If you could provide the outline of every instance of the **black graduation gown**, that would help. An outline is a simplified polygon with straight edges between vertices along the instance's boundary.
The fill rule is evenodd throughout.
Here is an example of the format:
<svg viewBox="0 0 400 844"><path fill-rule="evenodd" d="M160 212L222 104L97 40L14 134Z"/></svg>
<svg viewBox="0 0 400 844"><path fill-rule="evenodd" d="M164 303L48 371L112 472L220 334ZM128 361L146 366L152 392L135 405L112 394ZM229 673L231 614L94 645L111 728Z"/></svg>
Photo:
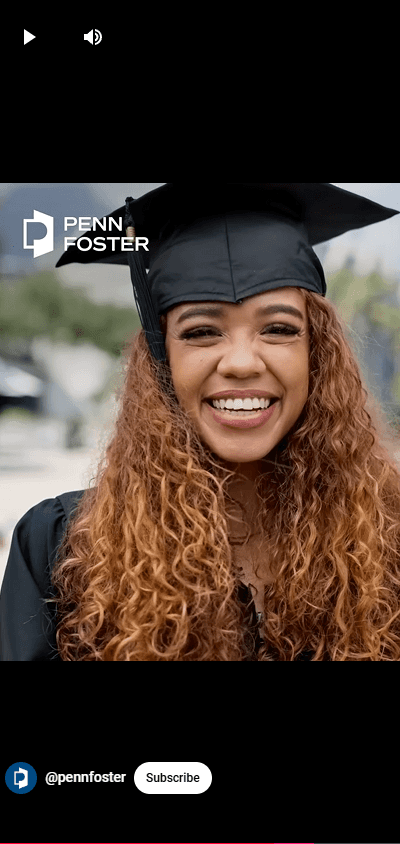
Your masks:
<svg viewBox="0 0 400 844"><path fill-rule="evenodd" d="M11 546L0 595L0 661L34 661L61 660L56 645L56 616L55 605L43 601L55 595L50 580L50 574L69 520L84 490L63 493L55 498L46 499L35 505L22 516L14 529ZM250 588L239 582L238 587L238 597L243 609L243 622L254 641L254 656L247 659L258 660L256 655L261 643L258 628L256 611Z"/></svg>
<svg viewBox="0 0 400 844"><path fill-rule="evenodd" d="M84 490L63 493L55 498L46 499L35 505L22 516L14 529L11 546L0 595L0 661L26 661L61 660L56 646L55 631L55 604L44 603L43 599L53 596L50 580L50 574L71 513Z"/></svg>

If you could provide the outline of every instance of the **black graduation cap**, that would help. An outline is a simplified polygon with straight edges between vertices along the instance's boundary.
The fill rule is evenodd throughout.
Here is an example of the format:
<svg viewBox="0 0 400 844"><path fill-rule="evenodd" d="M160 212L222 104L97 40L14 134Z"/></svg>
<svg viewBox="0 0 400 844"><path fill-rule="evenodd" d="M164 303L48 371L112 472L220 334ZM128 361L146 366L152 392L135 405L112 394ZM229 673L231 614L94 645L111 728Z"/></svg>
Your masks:
<svg viewBox="0 0 400 844"><path fill-rule="evenodd" d="M236 303L247 297L276 288L291 286L302 287L326 296L326 283L322 266L312 247L348 231L387 219L399 212L327 183L175 183L166 184L136 199L128 196L125 205L103 218L109 231L109 219L123 222L125 231L116 239L116 227L102 252L86 245L103 233L97 228L85 233L85 252L76 245L80 238L60 257L57 267L73 262L129 264L138 313L154 359L166 361L164 340L158 317L172 307L183 302L214 300ZM148 238L148 250L122 251L120 238L129 235Z"/></svg>

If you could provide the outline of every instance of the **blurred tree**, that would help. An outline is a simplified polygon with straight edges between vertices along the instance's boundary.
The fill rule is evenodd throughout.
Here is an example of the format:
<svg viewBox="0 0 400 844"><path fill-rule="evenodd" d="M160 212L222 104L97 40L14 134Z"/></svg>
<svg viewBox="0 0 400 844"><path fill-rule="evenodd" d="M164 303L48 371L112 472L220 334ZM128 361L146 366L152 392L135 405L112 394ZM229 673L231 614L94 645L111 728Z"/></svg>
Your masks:
<svg viewBox="0 0 400 844"><path fill-rule="evenodd" d="M111 304L100 304L92 302L82 290L64 288L52 272L43 272L36 275L4 282L0 286L0 341L4 348L8 340L18 338L29 340L39 336L45 336L56 342L76 343L89 342L113 356L118 356L124 343L141 327L136 309L116 306Z"/></svg>
<svg viewBox="0 0 400 844"><path fill-rule="evenodd" d="M389 405L395 405L400 413L400 314L398 306L398 282L385 279L378 265L368 276L356 276L353 270L354 262L350 255L341 269L327 278L327 298L335 304L350 330L347 337L356 353L366 382L378 400L384 402L390 411Z"/></svg>

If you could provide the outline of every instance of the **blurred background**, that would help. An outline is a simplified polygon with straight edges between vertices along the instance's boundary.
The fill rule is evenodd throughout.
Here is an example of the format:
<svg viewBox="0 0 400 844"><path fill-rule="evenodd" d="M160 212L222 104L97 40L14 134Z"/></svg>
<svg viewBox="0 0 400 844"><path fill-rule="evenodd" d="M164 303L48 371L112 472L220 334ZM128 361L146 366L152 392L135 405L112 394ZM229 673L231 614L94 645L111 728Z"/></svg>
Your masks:
<svg viewBox="0 0 400 844"><path fill-rule="evenodd" d="M140 327L127 266L73 264L56 270L55 265L64 250L64 236L77 237L85 233L76 229L63 230L64 217L100 217L123 205L127 195L138 197L164 183L75 183L1 183L0 192L0 585L7 560L13 530L20 517L34 504L67 491L89 487L101 449L111 434L118 407L114 393L122 383L121 348ZM400 217L396 217L343 235L314 248L323 265L327 281L327 298L335 303L348 328L348 336L362 372L364 385L384 410L394 430L399 432L399 466L400 462ZM54 251L33 259L33 250L23 249L23 219L32 219L34 209L54 217ZM400 212L400 184L333 183ZM45 235L45 225L36 222L28 224L28 244Z"/></svg>

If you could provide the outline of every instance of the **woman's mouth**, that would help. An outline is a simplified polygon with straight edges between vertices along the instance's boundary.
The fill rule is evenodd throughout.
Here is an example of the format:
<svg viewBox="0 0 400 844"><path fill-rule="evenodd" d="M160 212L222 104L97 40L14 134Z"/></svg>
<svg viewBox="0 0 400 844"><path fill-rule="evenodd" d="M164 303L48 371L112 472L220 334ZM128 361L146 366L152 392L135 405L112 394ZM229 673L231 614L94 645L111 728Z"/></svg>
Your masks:
<svg viewBox="0 0 400 844"><path fill-rule="evenodd" d="M206 400L204 403L208 406L215 421L227 427L248 428L258 427L266 423L272 415L275 405L280 399L273 399L270 405L267 409L253 410L221 410L216 408Z"/></svg>

